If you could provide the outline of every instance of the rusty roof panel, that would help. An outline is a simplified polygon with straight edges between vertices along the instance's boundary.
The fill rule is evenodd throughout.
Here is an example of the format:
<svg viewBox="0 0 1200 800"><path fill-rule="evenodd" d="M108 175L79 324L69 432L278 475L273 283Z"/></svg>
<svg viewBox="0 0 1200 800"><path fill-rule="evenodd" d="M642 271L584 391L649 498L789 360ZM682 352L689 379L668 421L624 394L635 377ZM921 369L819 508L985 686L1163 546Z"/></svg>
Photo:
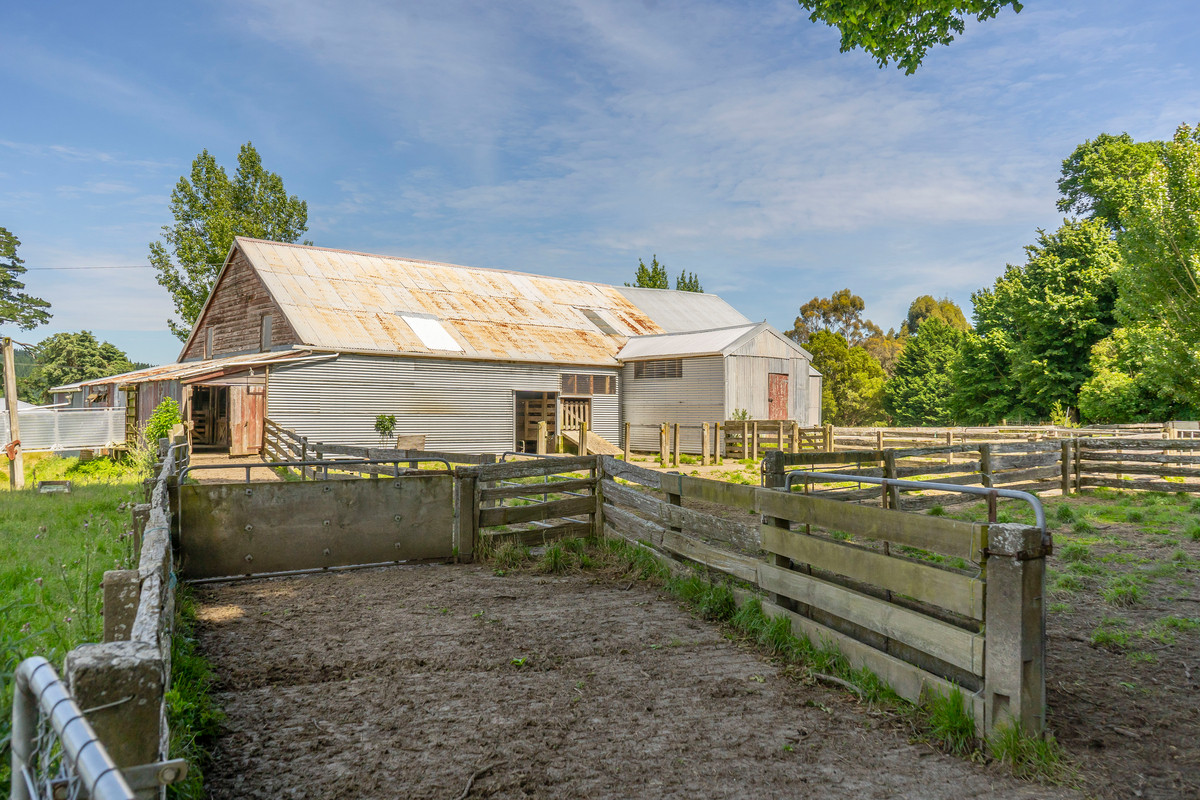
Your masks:
<svg viewBox="0 0 1200 800"><path fill-rule="evenodd" d="M305 344L322 349L424 354L496 360L616 365L615 355L629 336L662 333L660 327L613 286L563 279L239 238L237 242ZM400 316L405 312L436 316L447 333L465 349L462 353L430 350ZM582 314L582 309L605 309L622 335L604 334Z"/></svg>

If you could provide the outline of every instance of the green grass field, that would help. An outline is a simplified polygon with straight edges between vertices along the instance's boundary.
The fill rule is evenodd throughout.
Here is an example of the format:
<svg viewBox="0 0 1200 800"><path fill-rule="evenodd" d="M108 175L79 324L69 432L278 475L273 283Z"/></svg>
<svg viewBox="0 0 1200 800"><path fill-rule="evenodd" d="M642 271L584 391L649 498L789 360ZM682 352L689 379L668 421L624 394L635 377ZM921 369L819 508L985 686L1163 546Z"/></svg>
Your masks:
<svg viewBox="0 0 1200 800"><path fill-rule="evenodd" d="M8 795L10 762L8 748L11 725L12 675L19 661L31 655L44 655L59 668L66 653L79 643L100 640L102 633L101 583L105 570L125 568L133 564L130 505L141 500L141 477L133 468L103 460L81 464L75 459L30 457L26 464L27 486L34 487L36 480L71 479L71 494L38 494L31 490L9 492L6 474L0 494L0 642L0 796Z"/></svg>

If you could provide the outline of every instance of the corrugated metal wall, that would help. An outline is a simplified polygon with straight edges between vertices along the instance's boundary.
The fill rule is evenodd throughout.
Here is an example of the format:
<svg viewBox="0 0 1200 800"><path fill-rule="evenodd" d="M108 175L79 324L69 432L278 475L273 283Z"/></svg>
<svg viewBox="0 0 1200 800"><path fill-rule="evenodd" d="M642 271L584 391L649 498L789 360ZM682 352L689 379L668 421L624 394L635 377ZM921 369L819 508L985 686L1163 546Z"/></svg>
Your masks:
<svg viewBox="0 0 1200 800"><path fill-rule="evenodd" d="M271 368L268 384L267 416L276 423L318 442L379 446L379 439L373 428L377 414L396 415L395 435L424 435L427 449L457 452L503 452L515 446L515 391L560 392L560 374L618 374L618 370L584 369L547 365L400 358L343 354L335 360ZM616 444L620 435L619 394L593 397L593 430Z"/></svg>
<svg viewBox="0 0 1200 800"><path fill-rule="evenodd" d="M808 379L809 394L808 403L808 420L805 424L809 426L814 426L822 424L822 414L823 376L816 374L811 374Z"/></svg>
<svg viewBox="0 0 1200 800"><path fill-rule="evenodd" d="M631 424L631 449L639 451L658 451L660 443L657 427L663 423L714 423L725 419L725 360L721 355L682 359L682 377L673 379L651 378L634 379L634 364L627 364L623 369L623 394L622 407L625 420ZM700 453L700 431L683 429L681 433L681 446L684 452ZM657 426L652 429L641 425Z"/></svg>
<svg viewBox="0 0 1200 800"><path fill-rule="evenodd" d="M768 419L768 373L780 373L789 375L788 400L788 417L803 426L817 423L809 422L809 388L808 361L769 331L765 331L738 349L725 360L728 378L727 401L731 413L738 409L746 409L751 419Z"/></svg>

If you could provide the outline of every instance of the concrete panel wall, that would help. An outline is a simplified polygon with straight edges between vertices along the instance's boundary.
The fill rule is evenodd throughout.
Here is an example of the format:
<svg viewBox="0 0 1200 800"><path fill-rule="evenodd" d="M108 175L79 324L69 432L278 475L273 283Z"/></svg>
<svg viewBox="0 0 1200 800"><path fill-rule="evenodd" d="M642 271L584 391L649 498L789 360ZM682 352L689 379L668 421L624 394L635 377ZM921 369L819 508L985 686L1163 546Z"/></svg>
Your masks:
<svg viewBox="0 0 1200 800"><path fill-rule="evenodd" d="M454 526L453 477L447 474L398 478L281 483L180 485L181 574L187 579L244 575L363 564L452 557Z"/></svg>

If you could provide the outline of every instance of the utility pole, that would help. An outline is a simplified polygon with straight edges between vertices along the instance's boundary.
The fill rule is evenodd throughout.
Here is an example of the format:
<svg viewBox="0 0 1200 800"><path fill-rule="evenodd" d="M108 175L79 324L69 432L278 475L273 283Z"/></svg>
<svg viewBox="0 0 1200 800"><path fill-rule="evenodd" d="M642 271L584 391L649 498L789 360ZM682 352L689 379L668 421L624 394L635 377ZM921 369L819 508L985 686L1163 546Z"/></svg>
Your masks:
<svg viewBox="0 0 1200 800"><path fill-rule="evenodd" d="M17 412L18 404L13 345L11 338L5 337L2 342L3 354L4 386L6 402L9 419L9 445L7 452L10 464L10 489L15 490L24 489L23 461L20 445L19 421Z"/></svg>

